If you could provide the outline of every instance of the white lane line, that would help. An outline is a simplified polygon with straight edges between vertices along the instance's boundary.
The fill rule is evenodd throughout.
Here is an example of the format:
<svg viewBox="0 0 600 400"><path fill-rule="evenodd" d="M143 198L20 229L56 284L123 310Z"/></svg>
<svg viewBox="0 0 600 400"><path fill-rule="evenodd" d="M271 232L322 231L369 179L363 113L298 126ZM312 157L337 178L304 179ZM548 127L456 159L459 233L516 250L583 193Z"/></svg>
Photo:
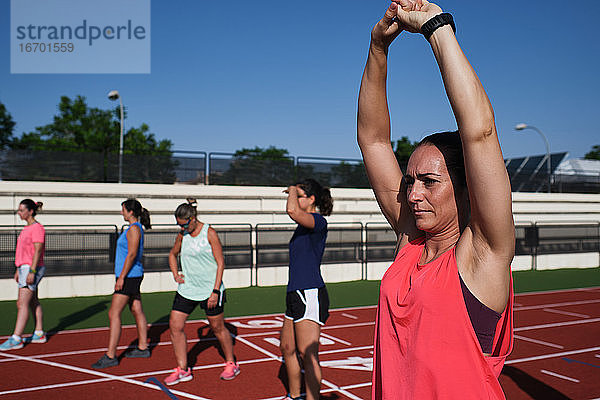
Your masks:
<svg viewBox="0 0 600 400"><path fill-rule="evenodd" d="M542 310L546 312L560 314L570 316L584 318L590 318L590 316L588 315L570 312L560 310L556 310L548 308L545 308Z"/></svg>
<svg viewBox="0 0 600 400"><path fill-rule="evenodd" d="M322 379L322 384L326 385L327 386L334 391L338 392L354 400L364 400L359 397L334 384L325 379Z"/></svg>
<svg viewBox="0 0 600 400"><path fill-rule="evenodd" d="M514 338L538 344L556 348L560 349L564 349L564 346L552 343L534 339L518 335L514 335Z"/></svg>
<svg viewBox="0 0 600 400"><path fill-rule="evenodd" d="M357 384L344 386L341 388L346 389L352 389L365 387L373 385L372 384L372 382L366 382L368 383Z"/></svg>
<svg viewBox="0 0 600 400"><path fill-rule="evenodd" d="M373 325L376 323L373 321L371 322L367 322L351 324L339 325L331 326L327 326L320 328L323 330L331 329L348 328L353 327L366 326Z"/></svg>
<svg viewBox="0 0 600 400"><path fill-rule="evenodd" d="M577 383L579 383L581 382L577 379L562 375L546 370L543 369L539 372L562 379Z"/></svg>
<svg viewBox="0 0 600 400"><path fill-rule="evenodd" d="M596 354L595 357L600 358L600 354Z"/></svg>
<svg viewBox="0 0 600 400"><path fill-rule="evenodd" d="M591 352L595 352L600 350L600 347L594 347L590 348L576 350L549 354L539 356L535 356L517 359L507 360L504 365L514 364L523 362L534 361L545 359L554 358L570 355Z"/></svg>
<svg viewBox="0 0 600 400"><path fill-rule="evenodd" d="M0 391L0 395L3 395L17 393L22 393L40 390L52 389L57 388L61 388L80 385L105 382L113 380L110 378L101 378L99 379L94 379L81 381L64 383L32 387L5 391Z"/></svg>
<svg viewBox="0 0 600 400"><path fill-rule="evenodd" d="M593 318L595 319L590 319L571 321L556 323L543 324L537 325L529 326L514 328L514 332L526 331L529 330L538 329L549 328L574 325L590 323L600 322L600 318Z"/></svg>
<svg viewBox="0 0 600 400"><path fill-rule="evenodd" d="M358 317L347 313L341 313L341 315L347 318L354 319L358 319Z"/></svg>
<svg viewBox="0 0 600 400"><path fill-rule="evenodd" d="M82 333L102 331L108 331L110 327L99 327L95 328L86 328L66 330L57 332L47 332L53 335L59 335L77 333ZM284 313L272 313L270 314L261 314L244 316L228 317L224 320L227 321L245 319L252 319L268 317L281 317ZM377 308L376 304L371 306L363 306L339 308L329 310L330 313L343 311L362 310ZM208 325L208 321L205 319L200 319L198 320L190 320L186 321L186 325L198 323L203 323ZM161 326L168 325L168 322L163 322L159 323L148 324L149 327L156 326ZM137 327L134 323L130 325L123 325L121 329L132 329ZM0 339L7 339L10 335L6 336L0 336Z"/></svg>
<svg viewBox="0 0 600 400"><path fill-rule="evenodd" d="M320 350L319 355L330 354L352 351L358 351L362 350L371 349L373 348L373 345L369 345L371 346L366 346L350 348L346 348L333 350L321 351Z"/></svg>
<svg viewBox="0 0 600 400"><path fill-rule="evenodd" d="M332 341L341 343L348 346L350 346L353 344L348 342L333 336L329 335L325 333L321 332L321 336L331 339Z"/></svg>
<svg viewBox="0 0 600 400"><path fill-rule="evenodd" d="M21 392L72 386L90 383L109 381L113 380L113 378L102 378L100 379L91 379L65 383L19 389L2 392L0 392L0 395ZM123 375L119 377L123 378L139 378L149 376L155 376L169 373L173 371L170 369L164 370L151 371L133 374ZM347 348L324 351L320 351L318 355L330 354L344 352L350 352L370 349L374 346L362 346L364 347ZM267 358L261 358L237 361L239 365L254 364L265 362L280 361L271 357ZM224 363L218 363L214 364L210 364L195 366L192 370L204 370L206 369L222 367ZM273 398L278 400L282 397L280 396Z"/></svg>
<svg viewBox="0 0 600 400"><path fill-rule="evenodd" d="M100 352L105 352L107 348L95 348L91 349L86 349L63 352L39 354L40 355L31 355L27 357L40 359L43 358L55 357L84 354ZM261 332L245 334L242 334L232 337L237 338L245 338L265 336L275 335L279 335L279 331L267 331L265 332ZM216 341L216 337L211 337L207 338L203 338L187 339L188 344L207 341ZM162 341L164 342L151 343L151 347L172 345L172 341ZM324 333L321 334L334 340L337 340L346 345L352 345L352 344L333 337ZM129 348L133 348L134 346L121 345L116 349L121 350ZM13 362L17 360L10 358L5 359L0 359L0 363L5 362ZM349 325L344 325L341 327L346 327Z"/></svg>
<svg viewBox="0 0 600 400"><path fill-rule="evenodd" d="M0 352L0 355L8 357L12 357L18 359L50 366L74 371L97 376L126 383L128 383L160 391L162 389L156 385L122 377L97 371L54 362L26 357ZM184 397L196 400L209 400L206 398L187 393L175 390L170 391L183 397Z"/></svg>
<svg viewBox="0 0 600 400"><path fill-rule="evenodd" d="M600 303L600 299L595 299L591 300L586 300L566 302L557 303L543 304L531 306L517 307L514 308L513 311L523 311L558 307L576 305L583 305L596 303Z"/></svg>
<svg viewBox="0 0 600 400"><path fill-rule="evenodd" d="M64 352L52 353L48 353L36 355L31 355L27 357L29 357L37 359L53 357L67 356L72 355L86 354L98 352L104 352L108 349L104 348L97 348L93 349L87 349ZM217 338L198 338L194 339L188 339L187 342L188 344L193 343L204 341L217 341ZM166 342L151 343L151 347L170 345L173 343L170 341L164 341ZM117 350L122 350L130 348L134 348L136 346L130 346L122 345L117 347ZM13 362L17 360L13 359L0 359L0 363L12 361Z"/></svg>
<svg viewBox="0 0 600 400"><path fill-rule="evenodd" d="M272 358L273 360L277 360L282 362L282 357L277 356L274 354L262 348L243 338L236 337L236 339L245 344ZM330 382L323 378L321 383L327 386L334 391L338 392L354 400L362 400L362 399L345 390L334 384Z"/></svg>
<svg viewBox="0 0 600 400"><path fill-rule="evenodd" d="M517 302L513 302L513 307L520 307L524 305L522 304Z"/></svg>
<svg viewBox="0 0 600 400"><path fill-rule="evenodd" d="M245 344L250 347L251 347L260 352L270 357L275 360L282 361L282 358L278 356L247 340L238 336L237 335L236 340L236 341L240 341L240 342Z"/></svg>
<svg viewBox="0 0 600 400"><path fill-rule="evenodd" d="M590 287L586 288L579 288L563 289L553 290L543 291L539 291L520 293L515 294L515 297L526 296L544 294L562 293L569 292L575 292L588 291L596 289L600 289L600 287Z"/></svg>

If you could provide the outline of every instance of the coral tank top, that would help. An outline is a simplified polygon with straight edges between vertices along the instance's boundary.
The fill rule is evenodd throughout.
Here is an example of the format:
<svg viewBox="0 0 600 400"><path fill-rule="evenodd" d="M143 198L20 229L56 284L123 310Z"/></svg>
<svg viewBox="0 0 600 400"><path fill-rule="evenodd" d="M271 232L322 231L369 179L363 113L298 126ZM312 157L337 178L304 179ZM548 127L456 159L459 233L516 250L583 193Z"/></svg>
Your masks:
<svg viewBox="0 0 600 400"><path fill-rule="evenodd" d="M513 337L513 292L511 275L509 301L496 326L491 356L484 356L468 315L460 284L454 247L426 265L418 265L424 246L424 239L420 238L404 246L382 278L377 315L374 348L372 398L377 400L470 399L505 399L498 379L506 358L512 349Z"/></svg>

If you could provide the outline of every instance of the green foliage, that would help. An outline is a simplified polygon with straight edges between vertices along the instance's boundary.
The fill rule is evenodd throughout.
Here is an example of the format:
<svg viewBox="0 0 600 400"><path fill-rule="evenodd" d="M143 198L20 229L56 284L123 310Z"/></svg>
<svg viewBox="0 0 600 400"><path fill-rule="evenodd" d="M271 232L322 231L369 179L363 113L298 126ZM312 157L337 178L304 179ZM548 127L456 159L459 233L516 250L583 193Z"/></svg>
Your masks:
<svg viewBox="0 0 600 400"><path fill-rule="evenodd" d="M278 186L286 186L294 182L295 175L293 158L290 157L287 150L271 146L265 149L258 147L251 149L244 148L235 152L227 170L220 173L211 173L210 180L212 184L239 185L255 185Z"/></svg>
<svg viewBox="0 0 600 400"><path fill-rule="evenodd" d="M120 111L118 107L112 110L105 110L87 106L84 96L78 96L74 99L62 96L52 123L38 127L32 132L26 133L12 141L13 154L7 155L8 159L15 162L6 162L2 171L4 179L78 180L85 181L116 181L118 174L118 158L120 135ZM124 135L123 182L143 182L170 183L175 180L174 168L175 164L171 157L172 142L168 140L157 140L147 124L143 124L139 127L130 127ZM28 158L36 159L35 168L28 169L13 166L18 159L20 165Z"/></svg>
<svg viewBox="0 0 600 400"><path fill-rule="evenodd" d="M591 150L587 153L585 154L584 159L595 160L600 160L600 145L594 145Z"/></svg>
<svg viewBox="0 0 600 400"><path fill-rule="evenodd" d="M12 119L11 114L7 110L4 104L0 103L0 149L3 149L12 143L13 137L13 130L16 123Z"/></svg>
<svg viewBox="0 0 600 400"><path fill-rule="evenodd" d="M329 182L329 186L362 188L368 188L369 184L364 165L362 162L355 164L353 164L343 161L331 168L331 182Z"/></svg>
<svg viewBox="0 0 600 400"><path fill-rule="evenodd" d="M285 161L288 161L290 157L287 150L278 148L271 146L265 149L256 146L255 148L251 149L243 148L238 150L234 153L234 157L239 158L243 158L255 160Z"/></svg>
<svg viewBox="0 0 600 400"><path fill-rule="evenodd" d="M394 152L399 165L404 172L409 161L410 156L418 144L420 142L411 142L407 136L403 136L401 139L395 142L395 147Z"/></svg>

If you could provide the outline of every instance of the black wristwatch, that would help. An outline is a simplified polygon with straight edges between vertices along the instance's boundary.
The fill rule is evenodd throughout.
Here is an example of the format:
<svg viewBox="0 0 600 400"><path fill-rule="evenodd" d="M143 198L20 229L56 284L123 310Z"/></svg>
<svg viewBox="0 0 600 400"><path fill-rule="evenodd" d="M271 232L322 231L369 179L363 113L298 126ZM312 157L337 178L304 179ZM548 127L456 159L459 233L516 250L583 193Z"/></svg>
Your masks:
<svg viewBox="0 0 600 400"><path fill-rule="evenodd" d="M452 15L449 13L444 13L436 15L423 24L421 28L421 32L425 37L428 41L434 31L443 26L449 24L452 28L455 33L456 29L453 19Z"/></svg>
<svg viewBox="0 0 600 400"><path fill-rule="evenodd" d="M213 289L212 292L218 295L222 294L220 293L222 292L218 289Z"/></svg>

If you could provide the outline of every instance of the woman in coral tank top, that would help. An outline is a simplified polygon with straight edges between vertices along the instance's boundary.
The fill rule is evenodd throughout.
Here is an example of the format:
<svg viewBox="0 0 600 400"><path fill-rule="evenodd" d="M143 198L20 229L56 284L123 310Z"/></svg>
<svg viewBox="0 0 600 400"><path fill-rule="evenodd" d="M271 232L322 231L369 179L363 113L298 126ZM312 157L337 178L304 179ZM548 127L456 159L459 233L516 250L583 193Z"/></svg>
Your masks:
<svg viewBox="0 0 600 400"><path fill-rule="evenodd" d="M371 185L382 211L398 236L398 252L394 262L382 277L375 335L372 395L373 399L411 400L416 399L503 399L504 395L497 378L512 347L512 286L510 266L514 253L514 224L511 211L511 190L496 131L493 110L481 83L463 53L454 34L455 28L451 15L442 12L440 7L425 0L395 0L373 29L368 58L360 90L358 116L358 139ZM386 91L387 55L390 44L403 31L422 34L432 47L459 130L434 134L422 140L411 155L405 173L401 171L392 149Z"/></svg>

